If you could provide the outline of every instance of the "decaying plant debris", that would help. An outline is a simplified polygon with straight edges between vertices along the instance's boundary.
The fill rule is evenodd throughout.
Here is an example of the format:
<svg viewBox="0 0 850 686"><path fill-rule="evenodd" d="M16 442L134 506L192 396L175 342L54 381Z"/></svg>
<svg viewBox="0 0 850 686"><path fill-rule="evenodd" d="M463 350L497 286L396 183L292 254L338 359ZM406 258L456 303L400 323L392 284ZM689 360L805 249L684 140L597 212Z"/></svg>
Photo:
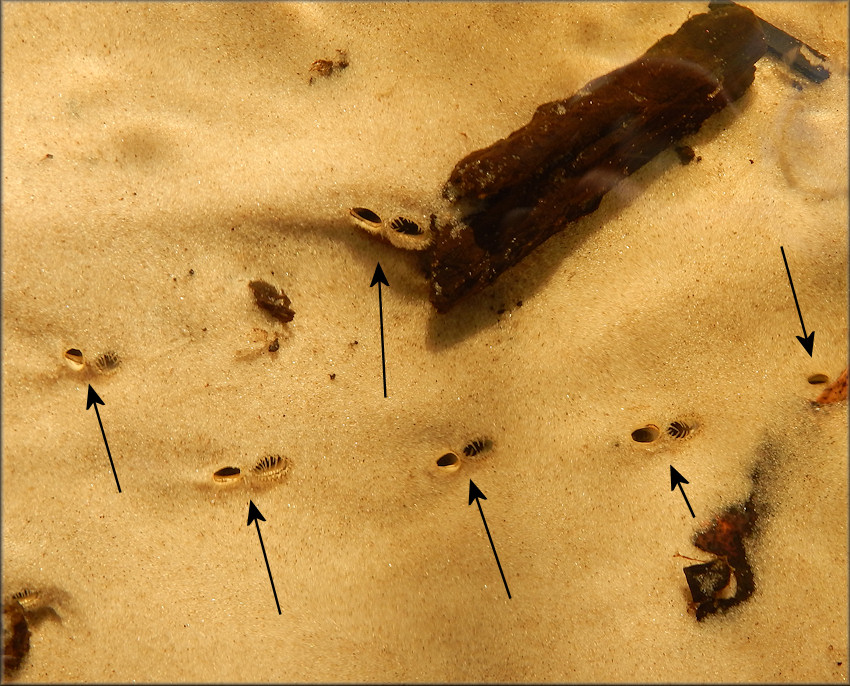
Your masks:
<svg viewBox="0 0 850 686"><path fill-rule="evenodd" d="M453 204L461 221L443 223L438 229L427 270L431 288L431 301L439 312L447 312L462 298L480 291L550 237L598 207L604 195L626 177L686 135L696 132L705 120L742 96L754 79L755 63L766 51L765 37L756 16L749 9L729 4L689 18L675 34L665 36L634 62L594 80L570 98L540 105L529 124L487 148L473 152L456 165L444 189L444 197Z"/></svg>
<svg viewBox="0 0 850 686"><path fill-rule="evenodd" d="M701 621L708 616L734 607L750 597L755 592L755 581L752 569L747 557L746 544L758 519L755 498L751 495L743 505L735 505L725 510L705 529L696 533L693 540L695 546L717 557L708 563L687 567L683 570L696 607L696 619Z"/></svg>
<svg viewBox="0 0 850 686"><path fill-rule="evenodd" d="M257 305L268 312L283 323L287 323L293 319L295 314L291 307L291 300L284 292L279 290L270 283L260 280L255 280L248 283L252 291Z"/></svg>

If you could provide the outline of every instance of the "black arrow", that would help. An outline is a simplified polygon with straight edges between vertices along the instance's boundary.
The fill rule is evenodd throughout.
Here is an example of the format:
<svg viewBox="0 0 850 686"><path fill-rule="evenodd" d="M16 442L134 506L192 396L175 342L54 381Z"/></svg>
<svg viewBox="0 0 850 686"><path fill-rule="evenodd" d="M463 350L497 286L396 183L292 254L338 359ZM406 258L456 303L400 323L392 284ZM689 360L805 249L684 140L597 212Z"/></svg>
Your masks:
<svg viewBox="0 0 850 686"><path fill-rule="evenodd" d="M249 508L247 525L249 526L253 522L255 523L260 543L274 596L279 615L282 614L277 595L264 545L259 527L258 520L266 521L265 519L253 502L254 501L249 501Z"/></svg>
<svg viewBox="0 0 850 686"><path fill-rule="evenodd" d="M122 491L118 479L111 454L105 434L97 405L105 405L104 401L99 396L89 384L88 389L86 410L90 409L91 406L94 405L98 421L114 476L119 493Z"/></svg>
<svg viewBox="0 0 850 686"><path fill-rule="evenodd" d="M796 337L811 358L813 349L814 339L815 332L813 330L810 334L806 335L806 330L790 272L784 250L784 247L781 246L781 250L786 269L794 298L796 307L803 331L803 337L797 335Z"/></svg>
<svg viewBox="0 0 850 686"><path fill-rule="evenodd" d="M369 287L373 287L376 283L378 284L379 300L381 339L382 365L383 371L383 385L384 397L387 398L386 377L386 367L385 360L384 337L382 299L381 284L389 286L387 279L379 263L378 263Z"/></svg>
<svg viewBox="0 0 850 686"><path fill-rule="evenodd" d="M671 464L670 468L671 482L671 491L676 489L674 488L678 485L693 518L696 517L682 486L683 482L685 484L689 483Z"/></svg>
<svg viewBox="0 0 850 686"><path fill-rule="evenodd" d="M511 599L511 595L491 536L483 512L479 499L487 499L470 478L469 495L469 504L471 505L474 500L478 506L488 537L492 549L504 584L507 592L508 598Z"/></svg>

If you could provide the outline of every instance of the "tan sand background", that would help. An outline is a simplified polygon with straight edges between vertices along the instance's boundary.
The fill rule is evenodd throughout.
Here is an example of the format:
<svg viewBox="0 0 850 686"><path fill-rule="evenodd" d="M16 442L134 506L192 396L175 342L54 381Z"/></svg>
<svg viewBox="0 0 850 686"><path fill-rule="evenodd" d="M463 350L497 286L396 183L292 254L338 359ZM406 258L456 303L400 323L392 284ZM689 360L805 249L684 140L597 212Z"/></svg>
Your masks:
<svg viewBox="0 0 850 686"><path fill-rule="evenodd" d="M3 3L3 593L38 588L61 619L38 622L20 681L847 681L847 403L815 411L809 374L836 376L847 364L847 3L759 3L757 13L829 55L834 77L816 87L766 57L748 94L687 141L703 159L684 167L669 150L626 181L594 214L548 242L485 293L438 317L411 256L369 239L346 221L349 207L430 209L456 161L524 125L539 104L567 96L590 80L633 59L707 4L349 4ZM750 552L758 591L734 611L698 624L690 612L681 555L707 560L690 538L726 506L747 499L754 466L762 466L761 495L769 507ZM220 486L210 476L226 464L248 468L268 452L291 458L286 480ZM246 282L259 277L290 295L296 318L283 328L254 305ZM434 460L480 435L493 439L493 450L451 474L438 473ZM62 358L71 346L91 357L114 349L123 362L112 376L73 372ZM700 425L686 441L632 442L632 430L683 418ZM391 285L383 290L389 398L382 397L377 291L368 287L379 260ZM507 599L477 508L466 504L470 477L488 498L481 503L513 596ZM793 337L802 333L779 249L784 245L808 330L817 332L811 359ZM261 528L282 609L278 616L254 526L245 527L250 498L267 518ZM84 409L89 381L106 403L99 409L123 491L117 492L94 411ZM347 49L350 67L310 85L310 64ZM668 481L671 463L686 477L695 520ZM258 330L282 332L277 354Z"/></svg>

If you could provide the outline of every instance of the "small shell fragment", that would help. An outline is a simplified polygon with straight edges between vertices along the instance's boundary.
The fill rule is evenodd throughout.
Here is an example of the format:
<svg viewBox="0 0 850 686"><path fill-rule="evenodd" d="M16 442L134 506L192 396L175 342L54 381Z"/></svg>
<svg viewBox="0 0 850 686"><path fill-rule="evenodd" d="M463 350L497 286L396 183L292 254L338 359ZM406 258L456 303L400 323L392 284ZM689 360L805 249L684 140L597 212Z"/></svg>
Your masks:
<svg viewBox="0 0 850 686"><path fill-rule="evenodd" d="M224 467L214 472L213 477L214 482L227 483L238 481L241 477L241 470L237 467Z"/></svg>
<svg viewBox="0 0 850 686"><path fill-rule="evenodd" d="M74 348L70 348L64 352L64 357L69 367L75 371L81 371L85 366L85 359L82 352L78 349Z"/></svg>

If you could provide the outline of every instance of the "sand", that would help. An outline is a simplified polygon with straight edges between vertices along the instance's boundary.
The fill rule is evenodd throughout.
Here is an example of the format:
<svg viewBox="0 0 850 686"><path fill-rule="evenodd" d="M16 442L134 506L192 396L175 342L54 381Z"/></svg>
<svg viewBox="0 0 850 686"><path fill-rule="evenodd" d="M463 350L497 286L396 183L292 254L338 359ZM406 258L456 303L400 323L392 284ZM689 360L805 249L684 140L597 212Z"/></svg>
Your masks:
<svg viewBox="0 0 850 686"><path fill-rule="evenodd" d="M117 4L3 3L3 594L33 588L50 611L32 622L32 647L16 678L21 681L711 681L847 681L847 401L815 410L815 372L833 379L847 366L847 3L759 3L757 13L829 55L833 77L818 87L794 76L780 60L763 58L749 93L687 140L702 160L683 167L669 150L625 181L591 216L549 241L483 294L437 316L412 255L375 241L348 222L348 208L428 212L457 160L526 124L537 105L567 96L593 78L630 61L706 4ZM757 593L728 613L696 622L682 568L712 557L692 545L693 534L756 488L765 508L749 550ZM290 296L296 318L284 325L256 307L247 283L267 280ZM680 420L695 428L687 438L635 443L633 430ZM493 447L453 471L437 468L438 457L480 437ZM378 293L368 286L379 261L390 284L382 290L388 398L383 398ZM779 246L785 249L807 330L817 332L811 358L794 338L802 333ZM471 478L486 496L481 506L512 597L506 593L478 508L467 503ZM286 457L287 473L263 480L249 471L266 454ZM259 526L281 609L278 614L255 523L246 527L249 500L264 514ZM346 50L350 66L325 78L309 70L315 59L336 59ZM99 413L115 466L114 477L94 409L85 410L89 383L103 400ZM250 478L221 485L211 475L222 466L239 466ZM686 476L688 503L670 488L670 465ZM94 362L109 350L120 357L118 369L103 374ZM77 347L90 364L71 370L62 353Z"/></svg>

